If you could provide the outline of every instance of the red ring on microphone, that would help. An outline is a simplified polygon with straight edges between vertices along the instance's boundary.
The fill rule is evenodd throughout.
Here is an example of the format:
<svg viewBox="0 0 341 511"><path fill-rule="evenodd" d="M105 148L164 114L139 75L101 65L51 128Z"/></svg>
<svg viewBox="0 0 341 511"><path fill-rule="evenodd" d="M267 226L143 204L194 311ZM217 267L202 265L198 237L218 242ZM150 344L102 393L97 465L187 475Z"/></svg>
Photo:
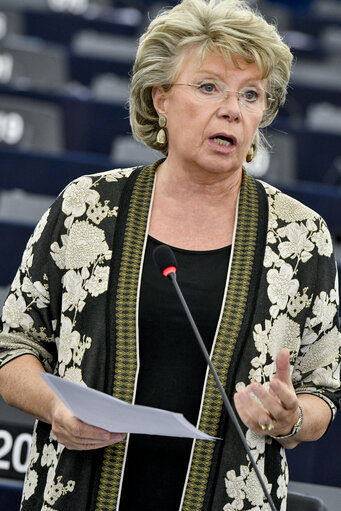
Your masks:
<svg viewBox="0 0 341 511"><path fill-rule="evenodd" d="M166 267L162 272L162 273L166 278L171 273L176 273L176 267L174 266L168 266L170 267Z"/></svg>

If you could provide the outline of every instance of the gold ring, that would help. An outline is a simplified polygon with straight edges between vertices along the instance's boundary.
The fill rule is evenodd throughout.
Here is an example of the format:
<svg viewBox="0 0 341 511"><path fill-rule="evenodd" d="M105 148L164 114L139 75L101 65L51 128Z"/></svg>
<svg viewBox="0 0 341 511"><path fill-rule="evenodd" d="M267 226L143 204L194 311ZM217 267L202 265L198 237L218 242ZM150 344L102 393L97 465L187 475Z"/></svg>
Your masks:
<svg viewBox="0 0 341 511"><path fill-rule="evenodd" d="M267 430L270 431L271 431L275 428L273 420L271 420L271 421L267 426Z"/></svg>
<svg viewBox="0 0 341 511"><path fill-rule="evenodd" d="M259 425L263 432L264 431L271 431L275 428L274 424L274 420L273 422L272 418L269 424L259 424Z"/></svg>

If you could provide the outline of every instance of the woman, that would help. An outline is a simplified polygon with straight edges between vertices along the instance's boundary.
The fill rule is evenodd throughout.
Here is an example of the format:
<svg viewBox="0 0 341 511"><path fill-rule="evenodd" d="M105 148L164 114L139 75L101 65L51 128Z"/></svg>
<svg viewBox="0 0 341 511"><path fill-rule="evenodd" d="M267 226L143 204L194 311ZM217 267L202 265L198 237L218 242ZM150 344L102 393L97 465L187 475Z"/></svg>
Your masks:
<svg viewBox="0 0 341 511"><path fill-rule="evenodd" d="M231 422L226 417L222 401L168 280L159 275L151 259L154 248L163 242L173 247L179 264L179 281L220 377L234 403L255 459L278 509L285 510L288 477L284 449L323 436L338 408L340 335L337 323L336 271L329 232L319 215L268 185L256 181L243 170L244 160L251 161L259 145L259 127L270 123L285 97L292 56L275 29L239 0L208 3L201 0L186 0L158 16L141 39L134 68L131 92L131 125L136 138L162 150L167 158L145 168L118 170L79 178L66 189L42 219L28 245L2 314L0 386L6 401L38 417L23 495L22 510L156 510L269 510L258 481ZM125 399L127 401L179 411L204 431L223 440L214 442L110 433L78 421L43 383L37 372L44 370Z"/></svg>

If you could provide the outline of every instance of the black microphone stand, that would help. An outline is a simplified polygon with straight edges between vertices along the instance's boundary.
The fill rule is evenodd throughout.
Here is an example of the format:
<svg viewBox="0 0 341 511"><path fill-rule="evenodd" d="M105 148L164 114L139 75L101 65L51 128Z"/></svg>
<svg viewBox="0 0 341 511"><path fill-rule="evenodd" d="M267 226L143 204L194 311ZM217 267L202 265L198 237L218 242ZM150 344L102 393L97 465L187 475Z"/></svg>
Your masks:
<svg viewBox="0 0 341 511"><path fill-rule="evenodd" d="M224 390L217 373L208 353L205 345L199 332L189 309L177 281L175 272L171 272L166 276L170 277L179 298L184 308L185 312L194 332L207 363L212 373L220 392L227 411L236 429L258 478L272 511L277 511L275 506L256 463L253 457L245 438L242 430L236 416Z"/></svg>

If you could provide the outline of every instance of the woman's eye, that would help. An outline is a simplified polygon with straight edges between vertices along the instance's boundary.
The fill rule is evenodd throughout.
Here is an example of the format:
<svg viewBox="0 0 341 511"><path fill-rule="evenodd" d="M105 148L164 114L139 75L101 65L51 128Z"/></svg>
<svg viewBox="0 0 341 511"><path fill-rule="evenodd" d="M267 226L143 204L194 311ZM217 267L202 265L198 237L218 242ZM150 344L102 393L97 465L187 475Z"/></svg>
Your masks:
<svg viewBox="0 0 341 511"><path fill-rule="evenodd" d="M250 89L242 92L242 97L245 101L250 102L255 102L259 100L260 94L257 90Z"/></svg>
<svg viewBox="0 0 341 511"><path fill-rule="evenodd" d="M212 83L203 83L199 85L199 90L203 92L203 93L210 94L218 92L218 90L216 84Z"/></svg>

